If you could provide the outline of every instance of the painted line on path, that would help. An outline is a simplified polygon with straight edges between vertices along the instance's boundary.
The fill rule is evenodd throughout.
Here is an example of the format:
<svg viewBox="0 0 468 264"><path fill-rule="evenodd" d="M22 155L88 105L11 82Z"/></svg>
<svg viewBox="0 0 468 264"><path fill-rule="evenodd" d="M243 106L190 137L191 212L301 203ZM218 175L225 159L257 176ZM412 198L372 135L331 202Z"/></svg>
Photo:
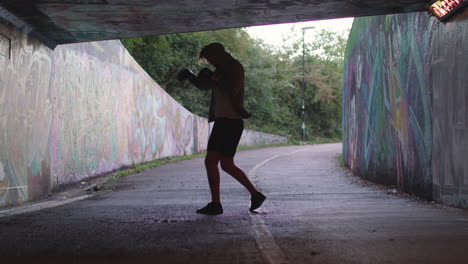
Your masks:
<svg viewBox="0 0 468 264"><path fill-rule="evenodd" d="M258 248L263 259L265 263L270 264L285 264L289 263L287 258L279 247L276 243L273 236L267 227L264 220L260 214L255 214L251 213L250 216L253 222L254 229L255 233L255 238ZM261 162L256 165L248 172L248 176L252 179L255 175L257 170L264 165L272 160L282 156L286 156L305 151L310 150L310 148L296 151L281 155L276 155L265 160Z"/></svg>

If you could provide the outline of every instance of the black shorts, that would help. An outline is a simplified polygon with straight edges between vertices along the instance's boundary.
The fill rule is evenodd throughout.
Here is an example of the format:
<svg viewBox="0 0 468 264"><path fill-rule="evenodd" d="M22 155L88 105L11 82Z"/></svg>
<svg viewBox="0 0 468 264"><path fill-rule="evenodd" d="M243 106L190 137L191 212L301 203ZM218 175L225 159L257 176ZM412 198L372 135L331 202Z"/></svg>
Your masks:
<svg viewBox="0 0 468 264"><path fill-rule="evenodd" d="M242 119L235 119L219 118L214 121L214 125L209 138L208 142L207 151L217 151L222 153L227 156L233 157L235 154L241 137L243 132L244 126Z"/></svg>

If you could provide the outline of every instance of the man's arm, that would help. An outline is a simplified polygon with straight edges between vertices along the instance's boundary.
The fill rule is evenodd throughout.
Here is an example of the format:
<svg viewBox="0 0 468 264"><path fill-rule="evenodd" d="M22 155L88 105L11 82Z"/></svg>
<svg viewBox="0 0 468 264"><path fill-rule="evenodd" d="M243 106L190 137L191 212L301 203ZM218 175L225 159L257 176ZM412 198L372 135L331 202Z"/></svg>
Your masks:
<svg viewBox="0 0 468 264"><path fill-rule="evenodd" d="M178 80L181 81L187 80L191 83L197 88L201 90L209 90L214 88L217 84L217 82L211 79L213 72L207 68L203 68L199 73L197 77L193 72L189 71L191 70L185 69L181 70L178 75Z"/></svg>
<svg viewBox="0 0 468 264"><path fill-rule="evenodd" d="M212 79L213 73L210 69L206 68L203 68L199 73L197 77L192 80L188 80L196 87L201 90L208 90L212 89L217 86L217 81L216 81Z"/></svg>

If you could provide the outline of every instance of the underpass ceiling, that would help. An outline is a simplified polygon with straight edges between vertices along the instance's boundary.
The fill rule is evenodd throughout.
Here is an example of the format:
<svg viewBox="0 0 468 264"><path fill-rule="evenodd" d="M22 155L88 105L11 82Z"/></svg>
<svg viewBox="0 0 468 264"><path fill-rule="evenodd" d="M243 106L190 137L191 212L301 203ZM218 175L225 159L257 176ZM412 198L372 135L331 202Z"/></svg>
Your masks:
<svg viewBox="0 0 468 264"><path fill-rule="evenodd" d="M330 1L314 0L166 0L0 0L0 18L5 22L11 23L18 27L30 32L42 40L50 47L60 44L155 35L200 31L239 27L346 17L353 17L424 11L428 3L426 0L336 0Z"/></svg>

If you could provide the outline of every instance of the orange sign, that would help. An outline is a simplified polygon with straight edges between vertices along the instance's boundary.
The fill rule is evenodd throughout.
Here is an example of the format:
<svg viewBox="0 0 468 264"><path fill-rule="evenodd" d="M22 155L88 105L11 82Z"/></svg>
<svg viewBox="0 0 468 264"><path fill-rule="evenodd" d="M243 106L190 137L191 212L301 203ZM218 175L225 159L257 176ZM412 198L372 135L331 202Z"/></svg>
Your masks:
<svg viewBox="0 0 468 264"><path fill-rule="evenodd" d="M429 8L432 13L438 18L441 20L445 20L446 19L452 15L463 6L468 3L468 1L466 0L438 0L431 4Z"/></svg>

